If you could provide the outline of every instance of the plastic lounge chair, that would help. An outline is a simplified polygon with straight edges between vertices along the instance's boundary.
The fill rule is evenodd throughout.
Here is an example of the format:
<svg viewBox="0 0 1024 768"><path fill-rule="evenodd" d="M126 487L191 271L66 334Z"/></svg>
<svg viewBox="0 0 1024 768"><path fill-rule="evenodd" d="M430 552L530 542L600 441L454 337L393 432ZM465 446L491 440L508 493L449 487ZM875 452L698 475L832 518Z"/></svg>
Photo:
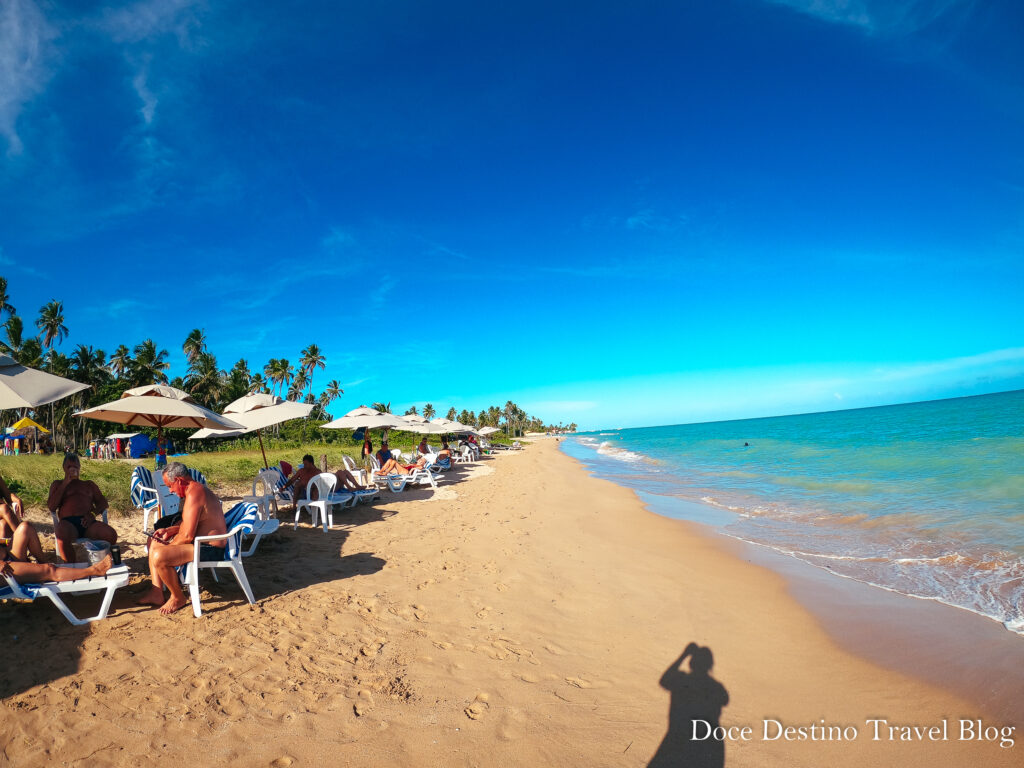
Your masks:
<svg viewBox="0 0 1024 768"><path fill-rule="evenodd" d="M409 475L401 475L397 474L389 475L384 475L380 473L380 464L374 455L370 457L373 470L372 480L376 484L384 484L391 492L396 493L403 492L409 479Z"/></svg>
<svg viewBox="0 0 1024 768"><path fill-rule="evenodd" d="M188 587L195 617L201 617L200 594L198 579L199 570L204 568L212 570L216 581L218 569L228 569L233 573L249 603L254 604L255 600L244 570L242 558L242 535L253 533L259 519L257 505L250 502L240 502L225 514L228 533L194 537L194 554L192 562L178 568L179 577L183 585ZM226 540L222 559L201 560L202 549L200 544Z"/></svg>
<svg viewBox="0 0 1024 768"><path fill-rule="evenodd" d="M91 577L64 582L46 582L35 584L20 584L10 576L4 575L7 587L0 587L0 599L16 599L33 600L39 597L47 597L71 624L78 626L106 618L115 592L118 588L128 585L129 571L127 564L113 567L105 575ZM90 593L98 591L105 591L99 611L95 616L79 619L64 602L62 595ZM87 567L85 563L62 565L56 567Z"/></svg>

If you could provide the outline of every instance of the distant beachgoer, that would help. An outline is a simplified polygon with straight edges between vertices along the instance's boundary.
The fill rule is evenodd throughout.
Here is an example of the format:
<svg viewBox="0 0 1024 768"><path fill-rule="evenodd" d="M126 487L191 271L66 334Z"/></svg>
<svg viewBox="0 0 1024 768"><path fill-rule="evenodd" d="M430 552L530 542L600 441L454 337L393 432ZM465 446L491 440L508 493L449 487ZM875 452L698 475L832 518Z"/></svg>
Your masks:
<svg viewBox="0 0 1024 768"><path fill-rule="evenodd" d="M417 449L420 454L426 454L430 452L429 446L426 437L423 437Z"/></svg>
<svg viewBox="0 0 1024 768"><path fill-rule="evenodd" d="M188 604L175 568L194 560L195 537L222 534L227 532L221 501L208 487L194 480L182 462L171 462L163 472L163 479L169 490L183 499L180 524L158 529L150 539L149 564L152 588L137 601L141 604L159 606L161 613L171 614ZM216 542L200 544L201 559L223 560L224 539ZM170 597L164 601L164 587L170 591Z"/></svg>
<svg viewBox="0 0 1024 768"><path fill-rule="evenodd" d="M290 488L294 489L293 498L296 502L306 498L306 489L309 482L313 477L317 476L320 472L316 466L312 455L306 454L302 459L302 466L298 468L281 489L286 490Z"/></svg>
<svg viewBox="0 0 1024 768"><path fill-rule="evenodd" d="M107 509L107 501L95 482L80 480L81 466L78 454L70 453L65 456L63 464L65 479L52 482L46 504L50 510L58 515L58 524L54 531L59 555L67 563L74 561L73 543L79 538L97 539L113 544L118 541L116 530L94 517Z"/></svg>
<svg viewBox="0 0 1024 768"><path fill-rule="evenodd" d="M373 444L371 440L368 431L365 435L362 450L362 456L365 458L373 455Z"/></svg>
<svg viewBox="0 0 1024 768"><path fill-rule="evenodd" d="M161 469L167 465L167 439L161 435L157 441L157 448L156 469Z"/></svg>
<svg viewBox="0 0 1024 768"><path fill-rule="evenodd" d="M387 440L382 442L380 450L375 454L378 462L382 468L388 461L392 460L392 454L389 448Z"/></svg>
<svg viewBox="0 0 1024 768"><path fill-rule="evenodd" d="M747 442L745 442L744 445L744 447L749 447L749 443Z"/></svg>

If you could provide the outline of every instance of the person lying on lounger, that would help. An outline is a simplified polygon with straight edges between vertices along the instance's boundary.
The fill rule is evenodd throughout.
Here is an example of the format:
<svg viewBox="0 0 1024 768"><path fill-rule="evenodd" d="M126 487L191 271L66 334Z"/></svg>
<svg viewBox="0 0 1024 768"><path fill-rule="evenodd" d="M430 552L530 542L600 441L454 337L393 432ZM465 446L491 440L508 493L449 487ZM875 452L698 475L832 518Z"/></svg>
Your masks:
<svg viewBox="0 0 1024 768"><path fill-rule="evenodd" d="M405 465L399 464L394 458L389 458L387 462L382 465L379 474L385 475L402 474L408 474L413 471L424 468L427 463L427 457L421 457L416 463L411 465Z"/></svg>
<svg viewBox="0 0 1024 768"><path fill-rule="evenodd" d="M118 541L117 531L94 516L107 510L107 501L94 481L82 481L80 459L76 453L69 453L64 456L63 468L65 476L63 480L54 481L50 486L47 507L59 517L55 532L58 554L67 564L74 561L73 544L77 538L99 539L113 545Z"/></svg>
<svg viewBox="0 0 1024 768"><path fill-rule="evenodd" d="M16 530L10 547L0 544L0 572L11 577L20 584L72 581L76 579L103 575L112 567L112 559L109 554L101 561L85 568L64 568L40 561L42 555L37 533L26 522ZM29 553L40 562L32 562L27 559Z"/></svg>

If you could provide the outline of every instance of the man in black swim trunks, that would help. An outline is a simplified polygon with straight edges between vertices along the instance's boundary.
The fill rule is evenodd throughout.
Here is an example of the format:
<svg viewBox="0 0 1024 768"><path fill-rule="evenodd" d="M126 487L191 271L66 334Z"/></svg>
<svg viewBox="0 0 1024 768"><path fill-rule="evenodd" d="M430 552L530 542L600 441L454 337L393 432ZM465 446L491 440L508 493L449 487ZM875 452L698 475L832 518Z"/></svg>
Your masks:
<svg viewBox="0 0 1024 768"><path fill-rule="evenodd" d="M58 555L66 562L74 562L73 544L77 538L97 539L113 544L117 542L117 532L110 526L95 518L95 514L101 514L107 507L107 501L95 482L80 480L81 465L79 457L74 453L65 454L63 465L65 479L52 482L48 498L48 508L57 514L59 521L55 530Z"/></svg>

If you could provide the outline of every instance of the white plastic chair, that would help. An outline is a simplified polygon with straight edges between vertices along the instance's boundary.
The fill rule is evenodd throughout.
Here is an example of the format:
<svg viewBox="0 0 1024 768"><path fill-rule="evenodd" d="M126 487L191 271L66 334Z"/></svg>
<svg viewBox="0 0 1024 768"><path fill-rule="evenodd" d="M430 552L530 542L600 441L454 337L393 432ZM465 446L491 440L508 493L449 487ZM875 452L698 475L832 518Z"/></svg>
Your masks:
<svg viewBox="0 0 1024 768"><path fill-rule="evenodd" d="M343 461L344 467L356 478L360 485L367 485L366 470L363 468L358 467L354 459L347 455L343 455Z"/></svg>
<svg viewBox="0 0 1024 768"><path fill-rule="evenodd" d="M188 587L195 617L199 618L201 614L198 573L201 568L212 569L215 580L218 569L228 569L233 573L250 605L254 604L255 600L244 570L242 559L242 536L252 532L258 521L257 504L246 502L239 502L225 516L228 531L224 534L194 537L194 554L192 562L178 568L179 577L183 585ZM221 540L226 540L222 559L214 560L201 560L201 544Z"/></svg>
<svg viewBox="0 0 1024 768"><path fill-rule="evenodd" d="M306 490L306 499L296 501L296 510L293 530L297 529L300 514L303 509L308 509L311 516L311 524L316 528L319 514L325 533L333 523L333 516L330 510L332 505L342 503L331 498L337 482L336 476L331 473L320 473L309 481ZM316 490L316 499L311 498Z"/></svg>
<svg viewBox="0 0 1024 768"><path fill-rule="evenodd" d="M272 473L268 470L261 470L252 483L252 495L243 496L243 501L257 504L261 520L270 520L272 507L273 514L275 518L277 513L276 494L276 483L277 473Z"/></svg>

